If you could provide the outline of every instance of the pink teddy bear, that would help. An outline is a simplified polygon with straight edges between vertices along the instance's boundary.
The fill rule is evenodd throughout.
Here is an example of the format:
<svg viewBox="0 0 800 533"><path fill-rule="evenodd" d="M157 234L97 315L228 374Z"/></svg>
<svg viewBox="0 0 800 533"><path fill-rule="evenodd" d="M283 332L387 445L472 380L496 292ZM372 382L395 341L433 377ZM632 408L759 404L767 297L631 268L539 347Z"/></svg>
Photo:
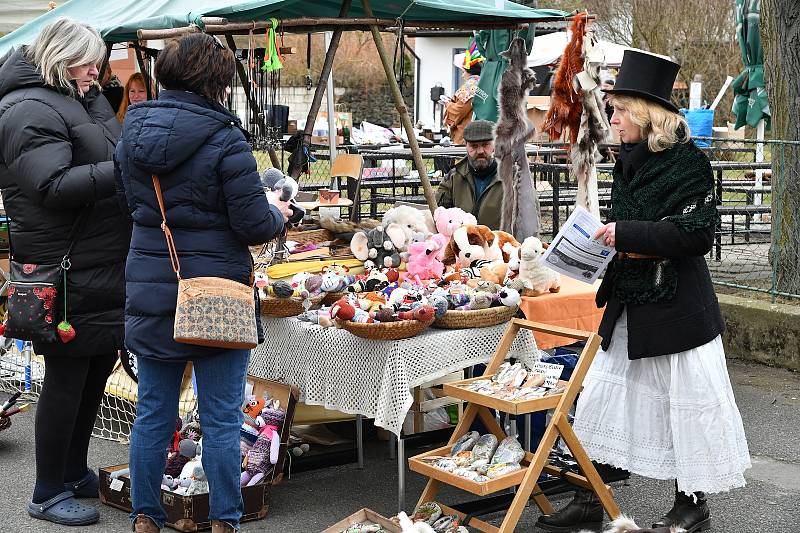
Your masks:
<svg viewBox="0 0 800 533"><path fill-rule="evenodd" d="M477 224L477 220L475 216L456 207L448 208L438 206L434 212L434 220L438 234L435 236L444 240L444 244L438 254L438 259L443 260L445 249L456 229L464 225L473 224Z"/></svg>
<svg viewBox="0 0 800 533"><path fill-rule="evenodd" d="M439 253L444 250L449 240L441 235L433 235L424 241L418 242L414 242L408 247L409 258L406 266L409 278L417 277L421 279L440 279L444 270L444 264L438 257Z"/></svg>

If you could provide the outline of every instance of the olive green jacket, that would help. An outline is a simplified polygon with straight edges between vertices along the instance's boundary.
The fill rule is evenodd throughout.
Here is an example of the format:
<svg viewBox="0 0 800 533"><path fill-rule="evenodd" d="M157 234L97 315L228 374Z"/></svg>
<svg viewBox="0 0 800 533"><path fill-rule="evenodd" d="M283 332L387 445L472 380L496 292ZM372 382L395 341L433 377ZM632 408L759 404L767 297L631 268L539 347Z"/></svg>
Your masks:
<svg viewBox="0 0 800 533"><path fill-rule="evenodd" d="M504 193L503 185L496 173L479 199L475 198L475 185L473 176L469 166L467 158L462 158L451 170L440 184L436 193L436 200L438 205L448 208L457 207L475 216L479 224L485 225L493 230L500 229L501 210Z"/></svg>

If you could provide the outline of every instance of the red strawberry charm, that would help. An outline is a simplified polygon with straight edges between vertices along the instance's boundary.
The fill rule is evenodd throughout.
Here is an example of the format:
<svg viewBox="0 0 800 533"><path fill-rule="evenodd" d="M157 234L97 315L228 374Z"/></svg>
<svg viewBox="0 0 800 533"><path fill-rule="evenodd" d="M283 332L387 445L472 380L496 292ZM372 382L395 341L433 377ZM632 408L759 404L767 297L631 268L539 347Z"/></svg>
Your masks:
<svg viewBox="0 0 800 533"><path fill-rule="evenodd" d="M3 324L0 324L0 336L3 336L5 333L6 327L5 323L1 323Z"/></svg>
<svg viewBox="0 0 800 533"><path fill-rule="evenodd" d="M66 321L61 321L57 327L57 332L63 343L68 343L74 339L76 335L76 331L70 323Z"/></svg>

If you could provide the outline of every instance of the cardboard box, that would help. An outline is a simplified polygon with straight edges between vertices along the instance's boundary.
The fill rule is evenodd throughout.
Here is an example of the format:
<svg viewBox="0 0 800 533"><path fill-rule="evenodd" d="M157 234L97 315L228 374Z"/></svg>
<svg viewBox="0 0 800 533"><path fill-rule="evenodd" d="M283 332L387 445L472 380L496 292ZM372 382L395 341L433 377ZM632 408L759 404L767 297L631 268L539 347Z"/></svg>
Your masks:
<svg viewBox="0 0 800 533"><path fill-rule="evenodd" d="M395 524L385 517L369 509L364 508L351 515L328 528L322 531L322 533L341 533L351 526L360 523L368 521L380 525L383 529L392 533L401 533L401 527Z"/></svg>
<svg viewBox="0 0 800 533"><path fill-rule="evenodd" d="M279 458L271 475L262 483L241 489L244 506L242 522L264 518L268 511L272 486L277 485L282 479L290 431L299 394L297 388L274 381L248 376L247 390L260 398L267 391L272 398L277 398L286 413L285 421L280 433L281 443ZM163 490L161 490L161 503L167 515L166 525L179 531L192 532L210 528L209 511L209 494L203 494L186 496ZM115 479L112 473L127 468L127 463L100 469L100 502L130 512L132 508L130 489L130 479L128 475L121 475Z"/></svg>
<svg viewBox="0 0 800 533"><path fill-rule="evenodd" d="M536 129L536 133L532 140L535 141L543 141L548 140L548 136L542 133L542 127L550 105L550 96L527 96L527 116Z"/></svg>

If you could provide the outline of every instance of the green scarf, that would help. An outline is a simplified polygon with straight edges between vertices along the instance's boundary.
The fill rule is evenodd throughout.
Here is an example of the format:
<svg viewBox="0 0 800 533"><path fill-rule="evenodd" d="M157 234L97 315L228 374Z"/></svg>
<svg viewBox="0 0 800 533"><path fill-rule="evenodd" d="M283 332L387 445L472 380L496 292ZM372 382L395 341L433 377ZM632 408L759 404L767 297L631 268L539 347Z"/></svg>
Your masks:
<svg viewBox="0 0 800 533"><path fill-rule="evenodd" d="M706 155L691 142L679 143L669 149L640 157L643 148L639 148L640 166L631 171L619 160L613 171L611 221L635 220L640 221L655 221L668 220L687 233L715 226L718 219L713 187L714 183L712 170ZM660 258L656 259L622 259L616 261L612 272L615 295L624 303L649 303L672 299L677 291L678 276L673 260Z"/></svg>

